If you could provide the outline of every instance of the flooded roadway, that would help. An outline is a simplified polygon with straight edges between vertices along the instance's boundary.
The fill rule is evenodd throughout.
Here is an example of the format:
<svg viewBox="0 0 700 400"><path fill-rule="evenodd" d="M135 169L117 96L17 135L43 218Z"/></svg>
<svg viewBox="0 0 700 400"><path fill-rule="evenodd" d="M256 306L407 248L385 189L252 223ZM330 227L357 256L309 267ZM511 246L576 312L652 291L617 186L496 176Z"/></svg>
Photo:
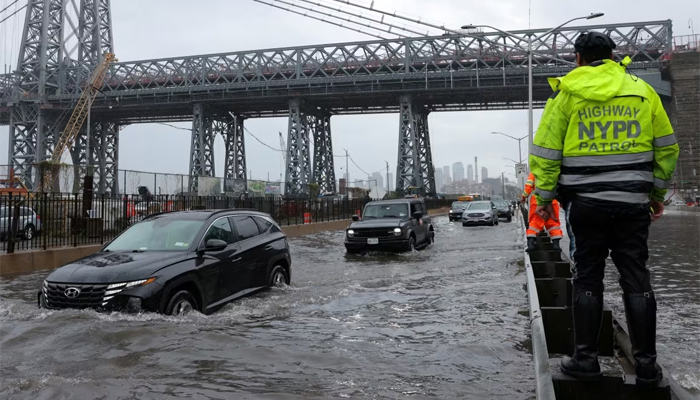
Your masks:
<svg viewBox="0 0 700 400"><path fill-rule="evenodd" d="M342 232L327 233L291 240L293 263L293 287L268 291L237 302L212 315L192 315L181 318L147 315L100 314L90 311L37 311L34 299L45 273L28 275L1 283L0 314L1 399L154 399L182 397L192 399L424 398L533 399L531 355L524 348L528 335L528 320L518 312L527 308L523 269L518 266L521 254L517 223L502 223L496 227L463 228L440 217L436 219L437 243L427 250L404 255L345 256Z"/></svg>
<svg viewBox="0 0 700 400"><path fill-rule="evenodd" d="M519 311L527 309L518 224L502 222L498 227L463 228L436 217L437 243L429 249L411 254L349 257L344 254L342 232L320 234L291 240L294 262L292 287L264 292L234 303L209 317L197 314L179 318L150 315L101 314L90 311L40 311L35 306L36 291L46 273L38 273L0 281L0 399L151 399L174 398L202 399L399 398L534 399L533 369L527 347L529 322ZM684 387L693 388L700 384L698 336L700 324L697 217L670 216L654 225L651 239L655 289L660 296L659 359ZM613 305L620 296L615 280L607 282L607 296ZM608 268L609 280L614 279L613 269Z"/></svg>

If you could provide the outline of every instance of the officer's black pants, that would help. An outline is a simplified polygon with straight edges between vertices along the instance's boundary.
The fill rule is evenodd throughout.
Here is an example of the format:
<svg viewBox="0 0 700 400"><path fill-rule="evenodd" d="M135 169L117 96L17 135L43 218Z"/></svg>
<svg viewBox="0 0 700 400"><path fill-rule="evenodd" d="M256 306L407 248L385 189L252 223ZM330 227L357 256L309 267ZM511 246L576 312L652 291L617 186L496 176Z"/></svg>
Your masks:
<svg viewBox="0 0 700 400"><path fill-rule="evenodd" d="M651 218L649 212L621 213L581 205L574 201L567 205L567 220L573 246L573 259L575 266L573 282L575 287L581 290L602 293L604 289L603 285L605 262L609 253L620 274L620 285L626 294L652 292L649 269L645 266L648 259L648 234Z"/></svg>

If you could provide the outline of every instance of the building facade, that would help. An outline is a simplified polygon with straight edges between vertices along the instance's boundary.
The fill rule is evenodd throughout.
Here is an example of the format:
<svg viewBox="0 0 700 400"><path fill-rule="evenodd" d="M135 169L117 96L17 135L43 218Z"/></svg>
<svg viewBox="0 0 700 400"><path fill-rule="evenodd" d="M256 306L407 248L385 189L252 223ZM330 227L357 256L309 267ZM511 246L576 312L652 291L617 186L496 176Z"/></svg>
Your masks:
<svg viewBox="0 0 700 400"><path fill-rule="evenodd" d="M452 165L453 178L453 182L457 182L461 181L465 179L464 167L462 163L463 162L457 162Z"/></svg>

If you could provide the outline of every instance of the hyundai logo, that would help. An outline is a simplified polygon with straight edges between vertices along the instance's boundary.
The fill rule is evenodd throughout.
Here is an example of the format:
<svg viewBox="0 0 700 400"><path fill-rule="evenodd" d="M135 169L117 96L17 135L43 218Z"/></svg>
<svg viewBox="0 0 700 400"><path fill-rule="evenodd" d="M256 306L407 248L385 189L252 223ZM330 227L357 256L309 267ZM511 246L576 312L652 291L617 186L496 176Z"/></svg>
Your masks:
<svg viewBox="0 0 700 400"><path fill-rule="evenodd" d="M69 298L77 298L81 292L79 288L73 287L68 287L64 292L65 296Z"/></svg>

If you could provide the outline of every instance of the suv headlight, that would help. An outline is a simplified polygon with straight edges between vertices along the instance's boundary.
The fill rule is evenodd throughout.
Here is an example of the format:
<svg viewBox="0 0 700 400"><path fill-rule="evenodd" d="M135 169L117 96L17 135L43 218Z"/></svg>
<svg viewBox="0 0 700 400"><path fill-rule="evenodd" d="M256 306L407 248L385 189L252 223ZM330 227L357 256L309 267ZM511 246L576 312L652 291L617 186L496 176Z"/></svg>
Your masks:
<svg viewBox="0 0 700 400"><path fill-rule="evenodd" d="M353 237L355 233L354 230L350 229L348 229L347 232L347 236L349 237Z"/></svg>
<svg viewBox="0 0 700 400"><path fill-rule="evenodd" d="M402 229L397 227L397 228L394 229L394 235L397 236L401 236L402 232Z"/></svg>

